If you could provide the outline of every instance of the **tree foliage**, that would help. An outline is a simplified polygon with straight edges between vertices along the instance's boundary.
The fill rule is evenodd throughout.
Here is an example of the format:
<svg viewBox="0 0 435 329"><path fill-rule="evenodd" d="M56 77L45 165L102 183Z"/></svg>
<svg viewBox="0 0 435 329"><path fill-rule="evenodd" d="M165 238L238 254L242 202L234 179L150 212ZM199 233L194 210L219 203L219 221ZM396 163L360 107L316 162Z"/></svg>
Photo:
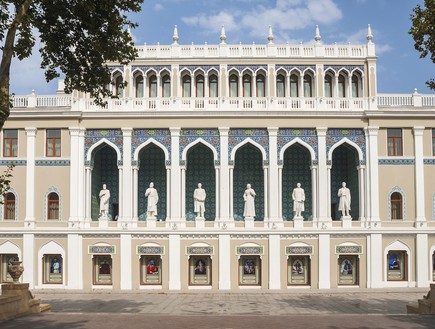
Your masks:
<svg viewBox="0 0 435 329"><path fill-rule="evenodd" d="M9 115L11 107L9 85L11 60L13 56L21 60L30 56L35 43L35 31L39 36L41 42L39 49L42 59L41 67L45 70L45 76L47 81L57 78L61 71L65 76L65 91L70 92L74 90L90 93L97 103L102 103L102 98L112 96L111 92L105 87L111 83L109 67L110 62L118 62L125 65L138 55L128 29L137 26L126 17L127 12L138 12L143 0L12 0L8 1L0 0L0 36L2 55L0 67L0 130Z"/></svg>
<svg viewBox="0 0 435 329"><path fill-rule="evenodd" d="M432 62L435 63L435 0L424 0L424 7L417 5L413 10L413 14L411 14L412 27L409 31L413 38L415 43L414 44L415 49L421 53L419 58L424 58L429 55ZM432 78L425 83L430 89L435 90L435 80Z"/></svg>

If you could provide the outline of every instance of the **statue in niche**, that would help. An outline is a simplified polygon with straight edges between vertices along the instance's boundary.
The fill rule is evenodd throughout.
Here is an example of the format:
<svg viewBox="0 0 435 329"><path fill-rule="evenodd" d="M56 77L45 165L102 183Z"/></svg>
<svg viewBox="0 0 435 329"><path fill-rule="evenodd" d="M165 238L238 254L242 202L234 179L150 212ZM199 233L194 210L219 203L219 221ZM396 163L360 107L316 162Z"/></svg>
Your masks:
<svg viewBox="0 0 435 329"><path fill-rule="evenodd" d="M106 184L103 184L103 186L102 191L101 189L99 193L100 203L100 217L103 218L107 218L108 216L109 208L110 192L107 188Z"/></svg>
<svg viewBox="0 0 435 329"><path fill-rule="evenodd" d="M304 209L305 194L303 188L301 188L301 183L297 183L297 187L293 189L292 195L293 203L293 210L295 214L294 216L297 218L301 218L302 216L301 214Z"/></svg>
<svg viewBox="0 0 435 329"><path fill-rule="evenodd" d="M154 184L155 183L151 182L148 189L147 189L145 193L145 197L147 197L147 218L155 219L157 215L158 191L154 188Z"/></svg>
<svg viewBox="0 0 435 329"><path fill-rule="evenodd" d="M204 189L202 188L202 184L198 182L198 186L194 191L194 211L197 215L197 218L204 218L205 206L206 193Z"/></svg>
<svg viewBox="0 0 435 329"><path fill-rule="evenodd" d="M342 212L342 217L350 217L351 203L351 195L350 190L346 187L346 183L342 181L342 188L339 189L338 193L339 201L339 205L338 210Z"/></svg>
<svg viewBox="0 0 435 329"><path fill-rule="evenodd" d="M254 190L252 189L250 184L247 184L247 187L244 193L244 203L245 201L244 210L244 214L243 214L245 218L252 218L256 216L255 211L255 196L256 194Z"/></svg>

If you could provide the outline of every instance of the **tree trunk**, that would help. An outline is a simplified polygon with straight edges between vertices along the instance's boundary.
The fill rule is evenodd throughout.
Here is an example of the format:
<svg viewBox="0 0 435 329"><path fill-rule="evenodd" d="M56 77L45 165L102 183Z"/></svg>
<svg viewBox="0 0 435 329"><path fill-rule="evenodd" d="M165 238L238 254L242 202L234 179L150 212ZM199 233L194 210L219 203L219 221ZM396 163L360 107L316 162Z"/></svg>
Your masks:
<svg viewBox="0 0 435 329"><path fill-rule="evenodd" d="M23 19L27 13L31 3L32 3L32 0L26 0L20 7L17 11L16 15L7 33L4 46L3 51L2 57L0 65L0 129L2 129L5 121L9 116L12 105L10 101L10 93L9 89L10 85L10 69L12 57L13 55L15 38L17 30Z"/></svg>

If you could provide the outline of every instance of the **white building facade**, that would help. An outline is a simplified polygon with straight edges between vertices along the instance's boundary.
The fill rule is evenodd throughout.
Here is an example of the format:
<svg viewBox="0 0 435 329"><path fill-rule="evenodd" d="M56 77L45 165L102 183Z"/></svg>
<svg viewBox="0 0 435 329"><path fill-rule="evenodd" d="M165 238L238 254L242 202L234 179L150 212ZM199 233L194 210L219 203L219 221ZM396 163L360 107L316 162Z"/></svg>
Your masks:
<svg viewBox="0 0 435 329"><path fill-rule="evenodd" d="M6 265L11 258L20 258L25 269L22 280L39 289L185 290L198 289L224 290L259 289L265 290L350 288L427 287L435 280L435 158L435 96L416 93L408 95L378 94L376 86L376 53L369 27L366 45L323 45L318 31L313 45L274 45L272 30L265 45L227 45L224 29L218 45L179 45L176 31L171 45L139 46L137 59L128 66L110 63L116 99L109 99L105 108L96 107L89 96L81 93L63 94L61 81L58 94L47 96L16 96L11 114L1 134L1 166L15 165L11 187L0 210L0 280L7 283ZM206 192L204 219L195 215L193 194L199 182ZM338 193L344 181L351 192L350 216L342 217ZM147 214L148 201L144 193L152 182L158 193L156 219ZM304 190L304 209L300 217L294 218L293 190L299 182ZM244 216L244 193L249 183L255 192L255 216ZM100 193L104 183L110 192L108 219L100 217ZM129 82L124 90L119 86L123 80Z"/></svg>

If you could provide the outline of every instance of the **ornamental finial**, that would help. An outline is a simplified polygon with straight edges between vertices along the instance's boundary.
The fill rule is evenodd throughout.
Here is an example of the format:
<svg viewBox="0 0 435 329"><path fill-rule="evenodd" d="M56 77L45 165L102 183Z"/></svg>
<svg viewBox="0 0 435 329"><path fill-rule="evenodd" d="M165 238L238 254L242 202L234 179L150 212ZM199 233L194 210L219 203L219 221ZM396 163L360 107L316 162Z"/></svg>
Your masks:
<svg viewBox="0 0 435 329"><path fill-rule="evenodd" d="M368 43L372 43L373 41L373 37L371 27L369 23L368 26L367 39Z"/></svg>
<svg viewBox="0 0 435 329"><path fill-rule="evenodd" d="M174 45L178 45L179 36L178 35L178 30L177 25L174 26L173 39L173 43Z"/></svg>
<svg viewBox="0 0 435 329"><path fill-rule="evenodd" d="M316 31L315 38L314 38L317 44L320 43L321 39L320 31L318 25L316 25Z"/></svg>
<svg viewBox="0 0 435 329"><path fill-rule="evenodd" d="M273 44L274 35L273 34L272 27L273 26L269 25L268 36L268 38L267 38L269 42L269 44Z"/></svg>
<svg viewBox="0 0 435 329"><path fill-rule="evenodd" d="M225 44L226 42L226 37L224 25L222 25L221 28L221 34L220 36L221 44Z"/></svg>

